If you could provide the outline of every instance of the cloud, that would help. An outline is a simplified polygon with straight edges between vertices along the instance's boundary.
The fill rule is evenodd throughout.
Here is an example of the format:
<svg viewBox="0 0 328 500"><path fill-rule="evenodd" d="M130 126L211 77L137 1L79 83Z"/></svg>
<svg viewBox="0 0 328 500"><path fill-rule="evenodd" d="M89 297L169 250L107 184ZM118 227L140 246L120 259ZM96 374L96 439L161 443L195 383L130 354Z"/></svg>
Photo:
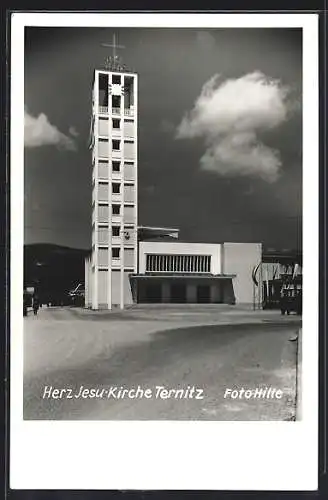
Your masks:
<svg viewBox="0 0 328 500"><path fill-rule="evenodd" d="M25 110L24 119L25 119L24 130L24 144L26 148L33 148L48 145L52 145L56 146L60 149L75 151L76 149L76 144L72 138L59 131L57 127L51 124L45 114L41 113L38 117L34 117Z"/></svg>
<svg viewBox="0 0 328 500"><path fill-rule="evenodd" d="M69 128L69 134L75 137L78 137L79 135L79 134L76 129L76 128L72 126L70 127Z"/></svg>
<svg viewBox="0 0 328 500"><path fill-rule="evenodd" d="M269 182L277 180L282 164L279 152L263 144L260 139L261 132L276 128L288 119L293 107L289 99L289 89L281 85L280 81L271 79L258 71L234 79L230 79L220 82L220 76L215 74L203 87L200 95L197 99L193 108L182 120L177 130L176 139L189 139L200 137L205 139L206 150L200 160L201 169L212 171L224 176L257 176Z"/></svg>

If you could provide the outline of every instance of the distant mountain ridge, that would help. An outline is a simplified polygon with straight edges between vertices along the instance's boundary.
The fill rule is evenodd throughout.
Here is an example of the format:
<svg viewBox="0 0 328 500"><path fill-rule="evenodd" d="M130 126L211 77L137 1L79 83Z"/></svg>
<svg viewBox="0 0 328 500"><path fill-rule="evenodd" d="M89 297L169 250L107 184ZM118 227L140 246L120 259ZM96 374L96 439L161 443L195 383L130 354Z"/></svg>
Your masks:
<svg viewBox="0 0 328 500"><path fill-rule="evenodd" d="M49 243L38 243L32 244L24 245L24 282L25 286L35 286L41 294L47 291L61 295L77 285L79 283L84 283L84 258L90 252L87 250L77 249Z"/></svg>

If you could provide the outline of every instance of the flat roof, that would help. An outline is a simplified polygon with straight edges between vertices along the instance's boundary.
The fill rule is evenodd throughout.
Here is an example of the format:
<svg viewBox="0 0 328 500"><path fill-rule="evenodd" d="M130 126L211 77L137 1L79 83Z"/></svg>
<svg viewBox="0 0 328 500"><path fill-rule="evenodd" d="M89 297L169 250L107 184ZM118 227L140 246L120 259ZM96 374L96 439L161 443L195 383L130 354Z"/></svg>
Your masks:
<svg viewBox="0 0 328 500"><path fill-rule="evenodd" d="M162 227L152 226L138 226L138 230L141 229L150 230L167 231L174 232L178 232L181 230L177 228Z"/></svg>
<svg viewBox="0 0 328 500"><path fill-rule="evenodd" d="M148 240L153 238L162 237L169 237L174 239L178 239L179 233L179 229L173 228L160 227L144 226L138 226L138 234L139 238L143 239L144 238Z"/></svg>
<svg viewBox="0 0 328 500"><path fill-rule="evenodd" d="M181 273L177 274L173 273L154 273L150 274L131 274L130 277L137 279L151 279L158 278L162 279L163 278L167 279L186 278L207 279L213 280L221 279L219 280L226 279L231 279L236 277L236 274L217 274L219 275L207 274L187 273L185 274Z"/></svg>

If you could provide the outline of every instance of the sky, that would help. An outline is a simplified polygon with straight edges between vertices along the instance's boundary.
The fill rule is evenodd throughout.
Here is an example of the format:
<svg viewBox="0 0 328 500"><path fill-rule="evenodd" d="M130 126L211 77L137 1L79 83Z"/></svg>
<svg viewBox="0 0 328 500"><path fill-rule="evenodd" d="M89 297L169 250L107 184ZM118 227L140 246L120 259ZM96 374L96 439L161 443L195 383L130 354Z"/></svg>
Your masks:
<svg viewBox="0 0 328 500"><path fill-rule="evenodd" d="M258 29L180 29L122 28L114 30L119 42L126 47L120 51L124 63L139 74L139 149L138 158L139 186L139 207L138 224L179 228L181 240L218 243L223 241L263 243L267 248L286 249L301 249L302 235L302 34L300 29L270 28ZM25 63L24 100L25 104L24 163L24 243L51 243L84 249L91 248L91 152L88 148L93 70L104 68L105 57L112 54L100 44L111 42L114 31L110 28L51 28L29 27L25 29Z"/></svg>

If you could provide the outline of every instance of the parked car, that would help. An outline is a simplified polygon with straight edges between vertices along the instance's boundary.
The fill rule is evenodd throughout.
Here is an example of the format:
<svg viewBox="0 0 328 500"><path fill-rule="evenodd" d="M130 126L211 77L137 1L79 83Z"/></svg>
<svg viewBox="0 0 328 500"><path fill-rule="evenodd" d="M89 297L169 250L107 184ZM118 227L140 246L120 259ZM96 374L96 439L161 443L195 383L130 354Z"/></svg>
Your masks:
<svg viewBox="0 0 328 500"><path fill-rule="evenodd" d="M287 283L282 286L280 300L280 307L281 313L283 316L286 312L288 316L292 311L299 315L303 314L302 313L302 288L295 283Z"/></svg>
<svg viewBox="0 0 328 500"><path fill-rule="evenodd" d="M79 306L84 305L85 293L85 289L83 284L79 283L74 289L68 292L69 300L70 298L70 303L73 305Z"/></svg>

